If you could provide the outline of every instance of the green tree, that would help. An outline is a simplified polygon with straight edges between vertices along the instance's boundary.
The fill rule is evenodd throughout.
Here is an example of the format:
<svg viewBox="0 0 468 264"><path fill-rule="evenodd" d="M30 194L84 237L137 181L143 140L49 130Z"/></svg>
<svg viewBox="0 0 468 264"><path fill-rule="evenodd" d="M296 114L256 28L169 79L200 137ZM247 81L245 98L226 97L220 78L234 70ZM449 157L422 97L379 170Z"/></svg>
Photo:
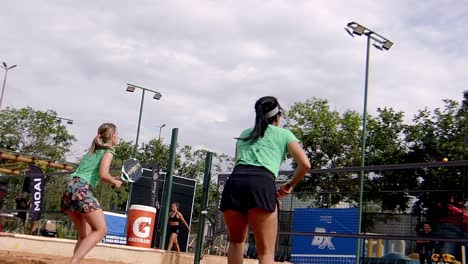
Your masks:
<svg viewBox="0 0 468 264"><path fill-rule="evenodd" d="M159 164L161 170L166 171L168 163L169 157L170 149L169 145L165 145L161 140L153 139L143 145L141 149L140 160L143 164ZM176 157L176 162L175 166L177 167L180 162L178 157Z"/></svg>
<svg viewBox="0 0 468 264"><path fill-rule="evenodd" d="M181 163L180 167L177 168L177 175L197 180L197 187L195 199L193 217L196 222L198 220L201 210L201 203L206 156L208 151L204 149L193 150L193 147L189 146L184 146L179 152ZM233 158L225 154L213 153L213 157L210 183L208 198L208 210L207 219L213 226L215 223L218 210L217 205L217 184L215 180L216 175L225 172L232 170L234 163Z"/></svg>
<svg viewBox="0 0 468 264"><path fill-rule="evenodd" d="M205 169L205 161L208 150L204 149L200 149L194 150L192 146L186 146L182 147L178 153L178 158L180 159L180 163L176 167L177 175L184 177L195 179L199 181L203 180L204 171ZM233 158L225 154L221 153L213 153L212 170L213 175L224 172L232 170L234 163Z"/></svg>
<svg viewBox="0 0 468 264"><path fill-rule="evenodd" d="M444 158L451 160L462 160L466 155L467 147L466 143L467 105L468 100L467 92L465 92L462 104L452 100L443 100L444 104L443 108L437 108L432 111L425 109L418 112L415 116L412 125L408 126L405 131L406 137L406 143L409 149L405 162L433 162L440 161ZM415 175L420 181L419 189L421 190L417 195L418 201L413 208L415 212L420 212L427 207L429 216L433 220L446 213L446 206L450 203L457 203L463 201L463 197L466 193L459 192L460 188L464 188L463 172L461 168L439 167L441 168L420 168L415 171Z"/></svg>
<svg viewBox="0 0 468 264"><path fill-rule="evenodd" d="M62 124L58 118L56 112L52 110L42 111L33 109L29 107L20 109L10 108L0 111L0 148L15 152L20 152L28 155L57 160L65 160L67 152L68 154L72 143L76 141L76 138L68 132L67 127ZM61 193L67 179L66 177L51 176L46 179L45 210L54 210L58 211L60 209ZM6 203L7 208L14 208L14 199L22 190L24 178L10 178L8 179L10 193ZM18 164L19 167L27 168L27 164ZM44 172L51 172L55 170L49 168Z"/></svg>
<svg viewBox="0 0 468 264"><path fill-rule="evenodd" d="M358 113L353 111L347 111L341 114L337 111L331 110L328 101L323 99L312 98L302 102L295 103L286 114L287 124L292 132L296 135L301 142L310 161L314 168L331 168L351 166L355 166L359 164L360 156L359 152L360 126L360 117ZM307 199L313 194L317 206L330 206L342 201L352 202L356 198L352 195L357 193L357 181L352 174L339 173L329 173L327 174L319 174L306 177L296 188L296 193L303 193L302 198Z"/></svg>
<svg viewBox="0 0 468 264"><path fill-rule="evenodd" d="M76 138L68 132L67 127L61 124L56 112L52 110L42 111L33 109L29 107L18 109L10 108L0 111L0 148L18 152L22 152L31 155L60 160L64 160L66 155L70 150L72 143L76 141Z"/></svg>
<svg viewBox="0 0 468 264"><path fill-rule="evenodd" d="M112 167L115 167L120 168L125 160L126 160L132 157L134 153L134 145L132 141L126 141L122 139L121 139L118 144L114 147L115 151L115 154L112 161Z"/></svg>
<svg viewBox="0 0 468 264"><path fill-rule="evenodd" d="M378 115L375 117L369 117L368 126L366 157L366 165L376 165L399 164L403 163L407 152L407 150L404 139L404 134L406 126L403 119L404 117L404 112L397 112L391 108L377 108ZM367 201L373 201L380 204L379 209L385 211L395 211L393 210L406 211L410 206L409 201L411 196L402 194L400 190L409 190L417 188L418 183L416 177L410 177L405 173L401 171L384 171L382 172L375 172L367 176L366 187ZM390 191L399 191L400 193L392 192Z"/></svg>

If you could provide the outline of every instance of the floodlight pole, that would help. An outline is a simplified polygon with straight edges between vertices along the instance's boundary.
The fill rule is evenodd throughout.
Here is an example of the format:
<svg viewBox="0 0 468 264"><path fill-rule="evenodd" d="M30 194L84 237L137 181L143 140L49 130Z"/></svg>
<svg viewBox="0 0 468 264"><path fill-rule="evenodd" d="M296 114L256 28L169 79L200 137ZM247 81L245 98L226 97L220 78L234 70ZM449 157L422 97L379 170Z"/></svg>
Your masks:
<svg viewBox="0 0 468 264"><path fill-rule="evenodd" d="M365 77L364 98L362 119L361 150L361 167L360 176L359 183L360 181L359 194L359 212L358 227L358 231L360 234L362 230L363 206L363 201L364 181L365 173L363 169L365 165L366 149L367 120L367 110L368 88L369 69L370 53L370 34L366 34L367 38L366 60ZM356 263L359 263L360 258L363 247L363 239L359 239L356 252Z"/></svg>
<svg viewBox="0 0 468 264"><path fill-rule="evenodd" d="M199 219L197 235L197 240L195 249L194 264L200 264L201 255L203 250L204 234L205 229L204 229L207 216L208 206L208 199L210 183L211 175L211 170L213 154L212 152L207 152L205 163L205 168L203 184L203 188L201 204L201 211L199 215Z"/></svg>
<svg viewBox="0 0 468 264"><path fill-rule="evenodd" d="M0 110L1 110L3 98L4 96L4 92L5 90L7 77L8 71L9 70L14 68L18 66L16 65L15 65L8 67L6 63L4 61L0 67L2 67L5 71L4 78L3 82L2 89L0 97Z"/></svg>
<svg viewBox="0 0 468 264"><path fill-rule="evenodd" d="M163 96L158 92L154 91L143 87L131 84L127 84L127 92L134 92L134 90L138 88L142 90L142 94L139 112L138 124L137 129L136 139L135 143L134 150L133 158L137 159L138 151L138 144L140 131L141 123L143 109L145 94L146 90L155 94L154 99L158 100ZM127 201L126 206L126 211L128 211L130 206L131 197L132 189L132 183L129 183L129 188Z"/></svg>
<svg viewBox="0 0 468 264"><path fill-rule="evenodd" d="M162 214L162 221L160 226L161 230L160 242L159 246L161 249L165 248L165 244L169 219L169 213L171 205L172 184L173 180L173 173L175 164L177 147L178 132L178 128L173 128L172 133L170 148L169 158L168 163L167 170L164 187L164 194L162 208L159 213Z"/></svg>
<svg viewBox="0 0 468 264"><path fill-rule="evenodd" d="M159 132L158 141L161 141L161 136L162 128L166 126L166 124L162 124L164 125L159 126Z"/></svg>
<svg viewBox="0 0 468 264"><path fill-rule="evenodd" d="M359 195L358 206L359 210L358 223L358 234L362 233L363 214L364 204L363 199L365 175L364 168L365 164L366 152L367 119L367 108L368 90L370 58L370 45L371 39L383 46L381 47L374 44L375 47L381 50L388 50L392 47L393 43L389 40L375 32L355 22L351 22L347 24L346 31L353 37L356 35L364 35L367 37L366 54L365 80L364 93L364 98L362 120L361 149L361 169L359 179ZM356 263L360 263L360 259L363 253L363 239L359 237L356 249ZM350 31L351 28L354 31Z"/></svg>
<svg viewBox="0 0 468 264"><path fill-rule="evenodd" d="M138 123L137 130L136 139L134 149L134 157L136 160L138 153L138 146L139 136L141 124L142 115L144 102L145 92L147 90L143 89L142 94L140 107Z"/></svg>
<svg viewBox="0 0 468 264"><path fill-rule="evenodd" d="M150 89L135 85L131 84L127 84L127 92L134 92L135 89L141 89L142 91L142 95L139 113L139 116L137 130L136 139L134 149L134 157L136 160L138 153L138 145L140 129L142 116L143 108L145 93L147 91L151 92L155 94L154 99L158 100L163 96L158 92Z"/></svg>
<svg viewBox="0 0 468 264"><path fill-rule="evenodd" d="M462 155L464 160L468 159L468 154L467 156L468 150L468 142L467 138L468 132L468 105L464 105L461 107L464 107L463 112L463 119L464 125L463 136L464 140L463 147L463 153ZM462 182L462 189L465 190L465 186L466 182L465 178L466 176L466 166L463 167ZM464 92L464 102L468 102L468 90ZM465 201L465 195L464 197L465 192L462 192L462 201ZM463 247L463 251L462 253L464 257L465 251L465 250ZM462 224L466 224L464 222L464 218L462 218Z"/></svg>

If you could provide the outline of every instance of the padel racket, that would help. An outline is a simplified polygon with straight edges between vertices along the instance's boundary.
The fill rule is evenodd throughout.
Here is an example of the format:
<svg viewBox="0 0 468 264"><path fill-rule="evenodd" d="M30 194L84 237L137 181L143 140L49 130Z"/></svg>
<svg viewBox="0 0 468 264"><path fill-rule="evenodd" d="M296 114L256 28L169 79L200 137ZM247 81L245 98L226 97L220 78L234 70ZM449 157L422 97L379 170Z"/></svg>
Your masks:
<svg viewBox="0 0 468 264"><path fill-rule="evenodd" d="M124 161L122 166L122 170L121 179L123 181L132 183L137 181L142 177L143 169L143 168L140 163L136 159L132 158Z"/></svg>

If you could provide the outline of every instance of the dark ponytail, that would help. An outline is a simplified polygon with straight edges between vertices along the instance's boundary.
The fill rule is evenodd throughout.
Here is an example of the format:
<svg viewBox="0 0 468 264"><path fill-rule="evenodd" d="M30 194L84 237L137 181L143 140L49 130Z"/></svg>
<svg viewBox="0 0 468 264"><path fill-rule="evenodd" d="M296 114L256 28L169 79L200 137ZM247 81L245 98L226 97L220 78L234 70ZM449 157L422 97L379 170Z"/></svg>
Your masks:
<svg viewBox="0 0 468 264"><path fill-rule="evenodd" d="M252 143L256 142L259 138L263 137L267 129L269 124L273 123L277 118L278 115L281 115L281 111L282 109L278 102L277 98L270 96L266 96L259 99L255 104L255 110L256 114L255 121L255 125L251 133L247 137L241 138L236 138L245 141L249 141Z"/></svg>

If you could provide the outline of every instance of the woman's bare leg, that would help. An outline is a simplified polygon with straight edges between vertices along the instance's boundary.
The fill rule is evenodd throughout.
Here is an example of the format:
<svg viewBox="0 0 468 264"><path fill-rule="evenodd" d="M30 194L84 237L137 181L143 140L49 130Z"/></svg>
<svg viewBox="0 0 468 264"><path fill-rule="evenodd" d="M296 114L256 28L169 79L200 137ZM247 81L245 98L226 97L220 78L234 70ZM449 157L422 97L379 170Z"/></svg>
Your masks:
<svg viewBox="0 0 468 264"><path fill-rule="evenodd" d="M107 228L103 212L101 209L99 209L89 213L85 213L81 214L85 221L89 224L91 228L91 232L84 238L76 249L73 257L71 261L72 264L78 264L84 257L97 243L103 239L107 232Z"/></svg>
<svg viewBox="0 0 468 264"><path fill-rule="evenodd" d="M277 234L277 228L278 224L277 217L277 210L272 213L259 208L255 208L248 211L248 222L251 227L254 234L256 243L259 261L260 264L273 264L274 262L275 250Z"/></svg>
<svg viewBox="0 0 468 264"><path fill-rule="evenodd" d="M170 251L171 251L173 246L176 234L172 233L171 234L169 241L167 250Z"/></svg>
<svg viewBox="0 0 468 264"><path fill-rule="evenodd" d="M229 234L228 264L243 264L243 248L244 242L246 238L247 232L247 216L239 212L231 210L225 210L223 213L224 221L228 230Z"/></svg>

